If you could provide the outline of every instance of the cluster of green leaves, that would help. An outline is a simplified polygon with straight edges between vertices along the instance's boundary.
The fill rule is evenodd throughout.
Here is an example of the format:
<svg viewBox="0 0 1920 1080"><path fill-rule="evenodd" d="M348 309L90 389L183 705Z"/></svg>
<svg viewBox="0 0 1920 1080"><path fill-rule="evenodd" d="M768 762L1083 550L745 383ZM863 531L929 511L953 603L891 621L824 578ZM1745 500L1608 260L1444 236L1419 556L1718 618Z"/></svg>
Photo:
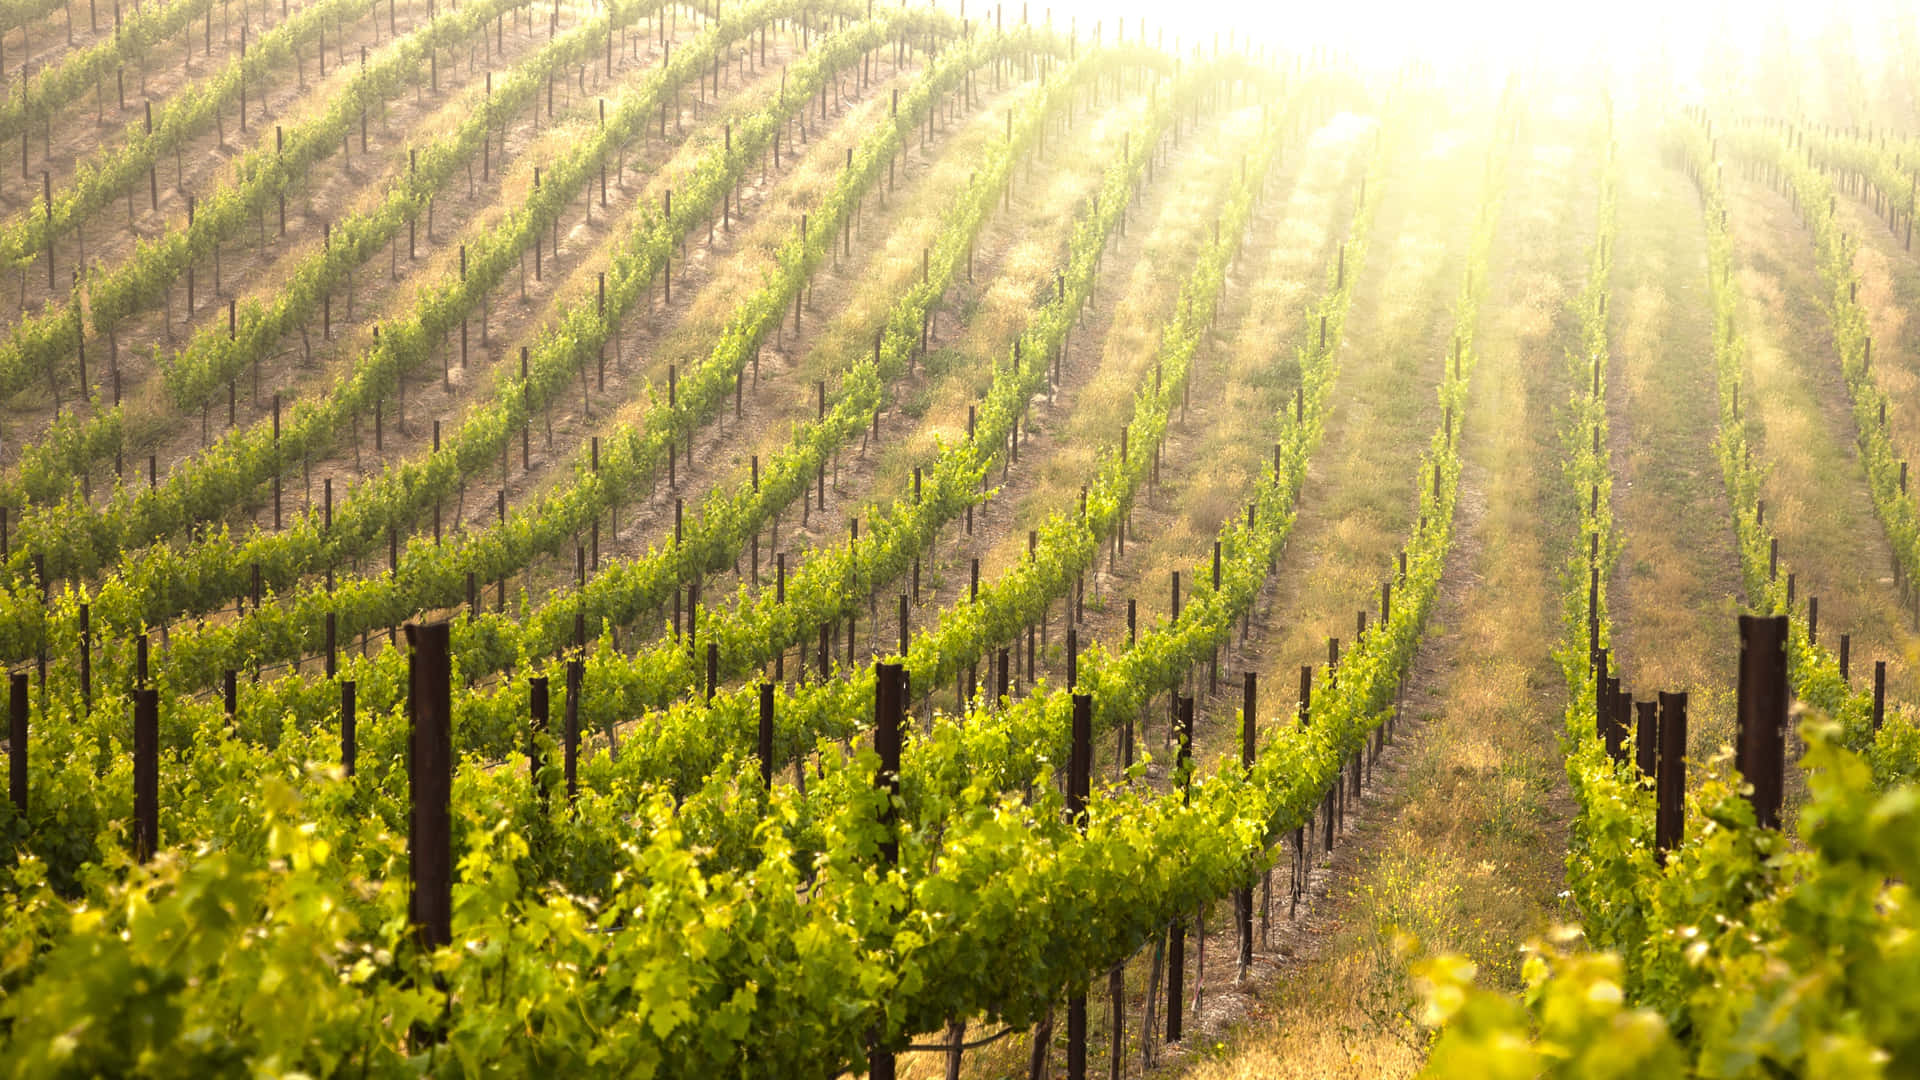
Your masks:
<svg viewBox="0 0 1920 1080"><path fill-rule="evenodd" d="M1661 866L1652 855L1651 811L1644 793L1622 779L1590 783L1588 793L1616 800L1600 809L1634 886L1606 901L1634 905L1631 917L1616 909L1587 920L1589 941L1606 952L1541 950L1524 965L1529 986L1522 1003L1466 986L1472 971L1449 957L1427 967L1432 1021L1448 1024L1430 1059L1434 1075L1447 1077L1656 1075L1874 1077L1910 1075L1920 1064L1914 911L1910 884L1920 865L1912 839L1916 804L1910 784L1882 789L1867 758L1847 749L1844 729L1824 721L1803 723L1808 798L1800 810L1797 837L1757 827L1744 794L1715 778L1690 798L1688 838ZM1582 830L1594 836L1603 825L1590 821Z"/></svg>
<svg viewBox="0 0 1920 1080"><path fill-rule="evenodd" d="M32 120L48 121L52 112L77 98L130 59L143 56L146 50L187 26L212 8L212 0L168 0L135 10L125 16L111 35L104 35L89 46L62 57L57 65L44 68L28 81L24 91L11 93L0 105L0 142L23 136Z"/></svg>

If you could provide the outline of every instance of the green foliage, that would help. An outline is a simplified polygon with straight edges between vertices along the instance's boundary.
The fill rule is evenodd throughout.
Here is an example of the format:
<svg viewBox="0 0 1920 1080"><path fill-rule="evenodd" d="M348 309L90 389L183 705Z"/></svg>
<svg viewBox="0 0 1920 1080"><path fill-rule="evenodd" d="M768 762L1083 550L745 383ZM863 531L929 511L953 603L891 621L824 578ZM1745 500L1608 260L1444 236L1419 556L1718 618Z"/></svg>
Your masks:
<svg viewBox="0 0 1920 1080"><path fill-rule="evenodd" d="M1686 1060L1659 1013L1626 1005L1617 955L1571 951L1535 945L1522 971L1528 988L1520 1000L1473 986L1474 965L1457 957L1441 957L1421 963L1416 971L1427 1006L1424 1022L1444 1030L1429 1055L1425 1074L1438 1080L1526 1080L1549 1077L1589 1080L1623 1080L1634 1077L1679 1075Z"/></svg>
<svg viewBox="0 0 1920 1080"><path fill-rule="evenodd" d="M1869 760L1845 747L1843 729L1826 721L1806 723L1808 798L1800 814L1799 844L1774 830L1756 828L1745 795L1717 781L1703 786L1689 801L1694 828L1662 868L1643 845L1627 856L1636 870L1600 902L1638 906L1637 930L1617 937L1620 920L1588 918L1591 943L1607 952L1563 954L1528 962L1527 1013L1447 979L1434 978L1430 999L1451 1024L1433 1053L1436 1075L1467 1075L1477 1068L1508 1076L1531 1065L1536 1076L1612 1076L1610 1069L1657 1066L1663 1075L1872 1077L1908 1075L1920 1064L1920 1040L1915 1037L1915 916L1907 883L1920 865L1912 838L1916 805L1910 785L1878 790ZM1597 800L1591 814L1616 817L1625 811Z"/></svg>

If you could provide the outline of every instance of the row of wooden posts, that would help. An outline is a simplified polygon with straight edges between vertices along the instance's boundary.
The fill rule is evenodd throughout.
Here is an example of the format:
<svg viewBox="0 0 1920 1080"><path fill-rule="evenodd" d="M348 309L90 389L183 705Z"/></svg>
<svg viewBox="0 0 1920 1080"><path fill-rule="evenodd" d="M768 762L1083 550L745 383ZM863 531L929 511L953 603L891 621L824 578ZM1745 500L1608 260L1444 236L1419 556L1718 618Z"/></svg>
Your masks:
<svg viewBox="0 0 1920 1080"><path fill-rule="evenodd" d="M1783 797L1789 692L1786 671L1787 616L1740 616L1741 649L1737 701L1736 767L1750 785L1758 822L1777 828ZM1617 762L1628 763L1628 732L1634 732L1634 765L1656 782L1656 847L1665 852L1679 843L1682 835L1688 701L1686 693L1661 693L1656 700L1635 701L1609 666L1607 649L1593 648L1597 733ZM135 806L134 849L143 859L151 854L157 837L158 691L147 686L147 644L144 636L137 640L134 706ZM28 675L21 671L12 675L9 699L9 795L23 814L28 800ZM575 795L584 663L578 657L567 661L563 741L568 799ZM431 673L448 666L448 624L409 624L410 666L417 676L423 662ZM448 693L413 683L410 704L417 728L450 738L450 696L443 708L432 695ZM760 682L758 749L763 779L770 783L773 769L773 682ZM355 765L356 683L341 682L341 762L350 775ZM531 727L536 735L547 730L549 692L545 677L529 679ZM1175 768L1185 765L1191 734L1192 697L1176 697L1173 729L1181 741ZM90 639L85 607L81 612L80 688L83 702L91 702ZM1884 723L1886 662L1875 664L1872 721L1875 731ZM1250 890L1239 899L1243 962L1251 960ZM229 670L223 674L224 707L230 723L237 713L237 673ZM718 645L708 642L706 693L710 701L717 687ZM1245 672L1243 716L1257 716L1255 673ZM887 671L901 670L899 690L904 694L907 683L901 664L882 664L882 709L891 701ZM1304 720L1310 707L1312 668L1302 666L1301 713ZM1077 633L1068 629L1069 682L1077 678ZM1252 725L1244 727L1243 760L1250 768L1254 753ZM543 765L537 743L529 744L529 766L536 779ZM1009 668L1006 650L1001 650L999 674L1004 694ZM1178 1037L1179 1013L1170 1007L1169 1037ZM1330 659L1337 661L1338 641L1330 641ZM1075 760L1084 752L1076 729ZM1328 841L1334 833L1334 815L1328 814Z"/></svg>
<svg viewBox="0 0 1920 1080"><path fill-rule="evenodd" d="M452 745L450 625L443 623L406 625L409 648L409 766L411 885L409 909L421 942L429 948L451 942L451 776L455 758ZM139 648L134 697L134 813L129 843L137 859L150 859L159 844L159 690L147 686L146 649ZM875 782L897 792L900 748L910 684L902 663L877 663L875 744L883 763ZM9 795L21 814L28 809L29 687L27 673L12 675L9 699ZM1092 767L1090 694L1074 694L1067 792L1069 811L1084 825ZM570 802L576 795L584 663L577 658L567 661L562 739L566 793ZM1185 927L1177 922L1169 931L1166 1039L1177 1042L1183 1035ZM550 698L547 678L529 679L529 771L536 784L545 764L540 736L548 731ZM770 784L774 769L774 683L758 683L759 719L756 748L763 782ZM356 683L340 683L341 764L350 776L356 761ZM1085 1075L1087 1002L1082 994L1068 1002L1069 1063L1075 1076ZM1234 894L1241 968L1253 962L1253 891L1250 886ZM1180 695L1176 707L1176 773L1183 773L1191 759L1194 698ZM1243 718L1257 717L1256 674L1244 672ZM237 673L228 671L222 681L228 722L235 721ZM1255 724L1243 721L1242 762L1250 770L1255 760ZM1070 682L1077 674L1076 633L1069 629ZM1303 717L1310 699L1311 667L1302 667ZM711 699L718 646L708 643L709 695ZM1333 840L1335 791L1328 792L1327 840ZM889 861L897 861L897 845L891 840L882 850ZM86 693L89 672L83 652L81 685ZM1346 772L1335 786L1344 805ZM875 1051L876 1076L882 1066L883 1052Z"/></svg>
<svg viewBox="0 0 1920 1080"><path fill-rule="evenodd" d="M1780 828L1787 763L1786 741L1792 697L1788 681L1789 615L1741 615L1738 620L1740 647L1736 697L1735 768L1749 786L1748 796L1760 827ZM1662 859L1683 841L1686 776L1688 694L1660 692L1655 700L1637 701L1622 688L1619 673L1609 671L1608 651L1597 647L1592 650L1597 734L1616 763L1633 764L1642 775L1652 779L1656 798L1655 845ZM1875 661L1871 724L1876 732L1884 724L1886 662ZM1817 601L1810 603L1809 637L1817 631ZM1848 637L1842 636L1842 678L1847 676ZM1631 731L1634 744L1630 760L1627 742Z"/></svg>

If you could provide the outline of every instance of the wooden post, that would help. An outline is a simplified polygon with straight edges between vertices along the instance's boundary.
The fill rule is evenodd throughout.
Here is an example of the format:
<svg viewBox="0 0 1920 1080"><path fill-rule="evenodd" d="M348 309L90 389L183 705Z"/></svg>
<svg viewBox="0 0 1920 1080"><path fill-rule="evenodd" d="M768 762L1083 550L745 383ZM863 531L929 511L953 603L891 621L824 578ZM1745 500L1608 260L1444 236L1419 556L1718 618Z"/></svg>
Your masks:
<svg viewBox="0 0 1920 1080"><path fill-rule="evenodd" d="M898 596L899 646L899 654L904 662L908 655L911 643L910 626L910 599L908 595L903 593Z"/></svg>
<svg viewBox="0 0 1920 1080"><path fill-rule="evenodd" d="M1750 798L1759 826L1777 829L1783 794L1785 737L1788 703L1786 648L1788 632L1788 616L1739 616L1740 650L1737 704L1736 768L1752 788Z"/></svg>
<svg viewBox="0 0 1920 1080"><path fill-rule="evenodd" d="M883 831L879 855L883 867L895 867L898 861L897 815L896 804L900 789L900 767L904 704L902 665L876 662L876 691L874 748L880 759L880 766L874 777L874 787L887 791L889 798L881 813L880 823ZM869 1053L869 1074L876 1080L894 1080L896 1073L895 1053L879 1046L885 1032L876 1030L871 1037L872 1048Z"/></svg>
<svg viewBox="0 0 1920 1080"><path fill-rule="evenodd" d="M1168 950L1167 1015L1166 1042L1181 1042L1183 1015L1185 939L1184 916L1175 919L1169 929ZM1192 697L1179 697L1177 705L1178 744L1175 767L1176 774L1186 774L1190 761L1194 701ZM1190 777L1182 775L1181 784L1184 801L1190 798Z"/></svg>
<svg viewBox="0 0 1920 1080"><path fill-rule="evenodd" d="M759 708L757 753L763 785L770 790L773 770L774 698L774 683L764 680L758 687L758 704Z"/></svg>
<svg viewBox="0 0 1920 1080"><path fill-rule="evenodd" d="M1092 697L1086 694L1073 694L1072 699L1071 738L1065 809L1083 834L1086 827L1086 807L1090 792L1090 778L1092 763ZM1087 1001L1083 991L1068 999L1068 1039L1067 1056L1069 1080L1085 1080L1087 1052Z"/></svg>
<svg viewBox="0 0 1920 1080"><path fill-rule="evenodd" d="M157 847L158 833L158 715L159 693L157 689L141 688L133 691L134 721L133 753L134 818L132 832L133 855L136 861L144 863L152 858Z"/></svg>
<svg viewBox="0 0 1920 1080"><path fill-rule="evenodd" d="M24 818L28 812L29 678L25 672L17 672L10 675L9 717L9 796L17 814Z"/></svg>
<svg viewBox="0 0 1920 1080"><path fill-rule="evenodd" d="M1615 762L1624 764L1627 760L1625 742L1631 726L1632 708L1632 697L1630 693L1619 689L1619 679L1608 679L1611 692L1606 700L1598 705L1608 718L1605 728L1605 741L1608 754Z"/></svg>
<svg viewBox="0 0 1920 1080"><path fill-rule="evenodd" d="M1635 736L1636 750L1636 766L1643 777L1652 778L1657 774L1658 749L1658 702L1654 700L1636 701L1637 723Z"/></svg>
<svg viewBox="0 0 1920 1080"><path fill-rule="evenodd" d="M411 723L409 775L410 813L409 846L412 881L408 914L422 947L431 949L451 944L452 896L451 792L453 767L449 623L409 623L405 627L409 649L409 711Z"/></svg>
<svg viewBox="0 0 1920 1080"><path fill-rule="evenodd" d="M1884 722L1885 706L1886 664L1884 660L1875 661L1872 715L1872 727L1875 732L1879 732Z"/></svg>
<svg viewBox="0 0 1920 1080"><path fill-rule="evenodd" d="M541 796L543 811L546 805L546 792L540 776L545 764L543 747L541 741L549 729L550 704L549 699L549 679L545 676L533 676L528 679L530 725L527 751L530 783Z"/></svg>
<svg viewBox="0 0 1920 1080"><path fill-rule="evenodd" d="M564 769L568 801L571 806L577 796L577 767L580 735L579 714L585 663L576 657L567 661L564 712Z"/></svg>
<svg viewBox="0 0 1920 1080"><path fill-rule="evenodd" d="M1243 768L1251 775L1256 759L1257 709L1257 673L1249 669L1243 673L1242 741L1241 754ZM1237 911L1239 934L1240 976L1244 979L1253 961L1253 891L1250 886L1237 893Z"/></svg>
<svg viewBox="0 0 1920 1080"><path fill-rule="evenodd" d="M357 757L357 686L354 680L345 680L340 685L340 700L341 762L346 775L354 776Z"/></svg>
<svg viewBox="0 0 1920 1080"><path fill-rule="evenodd" d="M1664 865L1666 852L1679 845L1684 833L1685 758L1687 738L1687 694L1660 692L1659 697L1659 758L1657 764L1655 842L1659 859Z"/></svg>
<svg viewBox="0 0 1920 1080"><path fill-rule="evenodd" d="M222 672L223 711L230 734L237 734L237 669L228 669Z"/></svg>

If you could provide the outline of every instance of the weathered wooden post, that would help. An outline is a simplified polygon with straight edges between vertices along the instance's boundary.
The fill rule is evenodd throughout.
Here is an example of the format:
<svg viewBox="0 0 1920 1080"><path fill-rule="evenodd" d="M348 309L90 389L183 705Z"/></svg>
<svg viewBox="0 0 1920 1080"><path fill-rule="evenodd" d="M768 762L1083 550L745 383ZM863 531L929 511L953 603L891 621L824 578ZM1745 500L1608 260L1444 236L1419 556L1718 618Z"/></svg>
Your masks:
<svg viewBox="0 0 1920 1080"><path fill-rule="evenodd" d="M423 947L431 949L451 944L452 897L451 792L453 765L451 718L450 634L447 622L428 624L408 623L405 628L410 652L409 707L411 718L409 783L411 803L409 846L412 882L408 914Z"/></svg>
<svg viewBox="0 0 1920 1080"><path fill-rule="evenodd" d="M1603 706L1608 716L1606 727L1606 748L1609 755L1616 763L1627 763L1626 740L1632 724L1633 697L1630 693L1618 688L1619 679L1609 679L1609 684L1613 692Z"/></svg>
<svg viewBox="0 0 1920 1080"><path fill-rule="evenodd" d="M1658 757L1658 703L1656 699L1634 702L1637 716L1635 736L1635 759L1637 767L1642 776L1650 779L1656 776Z"/></svg>
<svg viewBox="0 0 1920 1080"><path fill-rule="evenodd" d="M1166 1042L1177 1042L1182 1039L1184 983L1185 926L1183 918L1176 918L1169 930ZM1180 779L1184 804L1190 797L1190 767L1194 698L1182 696L1178 700L1177 712L1178 742L1175 772Z"/></svg>
<svg viewBox="0 0 1920 1080"><path fill-rule="evenodd" d="M1744 616L1739 616L1740 650L1737 704L1736 768L1751 787L1750 799L1759 826L1777 829L1783 795L1784 745L1789 699L1787 681L1788 616Z"/></svg>
<svg viewBox="0 0 1920 1080"><path fill-rule="evenodd" d="M569 806L576 800L578 788L577 773L580 732L579 716L584 673L584 662L576 657L567 661L564 710L564 773Z"/></svg>
<svg viewBox="0 0 1920 1080"><path fill-rule="evenodd" d="M346 775L351 777L355 773L357 757L357 683L351 679L340 682L340 708L341 762Z"/></svg>
<svg viewBox="0 0 1920 1080"><path fill-rule="evenodd" d="M1655 841L1658 858L1664 863L1665 853L1681 843L1684 831L1684 800L1686 780L1685 758L1687 737L1687 694L1662 692L1658 695L1659 707L1659 759L1657 763Z"/></svg>
<svg viewBox="0 0 1920 1080"><path fill-rule="evenodd" d="M1092 697L1087 694L1074 694L1072 698L1071 741L1066 798L1067 813L1083 834L1086 828L1092 759ZM1069 1080L1085 1080L1087 1051L1087 999L1082 991L1068 999L1068 1046L1067 1055Z"/></svg>
<svg viewBox="0 0 1920 1080"><path fill-rule="evenodd" d="M527 750L530 782L540 796L543 812L548 804L546 788L542 783L540 775L545 766L543 739L548 734L550 710L549 681L546 676L533 676L528 679L530 724Z"/></svg>
<svg viewBox="0 0 1920 1080"><path fill-rule="evenodd" d="M882 838L878 857L884 868L898 865L897 802L900 789L900 767L904 703L902 665L875 662L876 690L874 748L881 761L874 778L874 786L887 792L889 797L881 813ZM875 1080L896 1080L895 1052L881 1047L886 1032L877 1029L870 1034L869 1075Z"/></svg>
<svg viewBox="0 0 1920 1080"><path fill-rule="evenodd" d="M1876 733L1880 730L1884 722L1885 708L1886 662L1882 660L1875 662L1872 714L1872 728Z"/></svg>
<svg viewBox="0 0 1920 1080"><path fill-rule="evenodd" d="M135 860L143 863L153 858L158 842L158 710L159 694L156 689L140 688L133 692L134 813L132 843Z"/></svg>
<svg viewBox="0 0 1920 1080"><path fill-rule="evenodd" d="M28 810L29 678L25 672L15 672L9 678L9 795L16 812L24 818Z"/></svg>

